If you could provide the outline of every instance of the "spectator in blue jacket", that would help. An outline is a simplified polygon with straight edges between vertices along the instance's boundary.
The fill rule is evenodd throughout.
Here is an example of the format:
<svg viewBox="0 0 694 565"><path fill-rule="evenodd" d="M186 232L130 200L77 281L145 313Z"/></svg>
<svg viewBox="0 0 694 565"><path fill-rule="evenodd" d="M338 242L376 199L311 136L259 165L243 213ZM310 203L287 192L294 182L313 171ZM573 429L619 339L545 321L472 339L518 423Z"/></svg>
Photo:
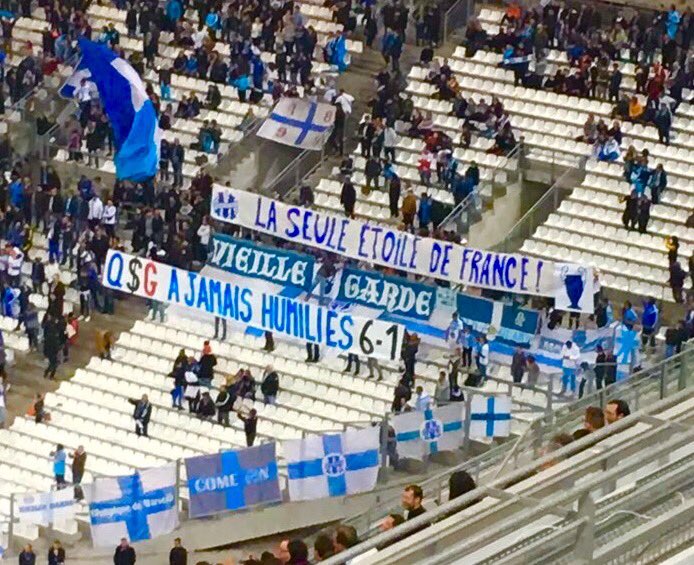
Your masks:
<svg viewBox="0 0 694 565"><path fill-rule="evenodd" d="M638 317L630 301L626 301L623 308L622 322L628 330L632 330L634 326L638 320Z"/></svg>
<svg viewBox="0 0 694 565"><path fill-rule="evenodd" d="M642 332L642 345L645 349L649 341L651 349L655 347L655 337L659 320L659 312L654 298L650 298L644 302L644 307L641 318Z"/></svg>
<svg viewBox="0 0 694 565"><path fill-rule="evenodd" d="M431 213L432 209L433 201L431 197L427 192L423 192L420 198L419 207L418 211L419 227L423 229L428 229L429 225L431 222Z"/></svg>

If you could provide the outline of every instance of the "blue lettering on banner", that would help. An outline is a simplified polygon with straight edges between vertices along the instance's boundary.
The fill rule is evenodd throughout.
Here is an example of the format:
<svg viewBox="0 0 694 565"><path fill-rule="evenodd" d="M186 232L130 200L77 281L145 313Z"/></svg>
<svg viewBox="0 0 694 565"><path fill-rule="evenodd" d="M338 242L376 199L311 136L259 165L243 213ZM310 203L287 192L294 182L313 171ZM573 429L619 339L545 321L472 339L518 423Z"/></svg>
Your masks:
<svg viewBox="0 0 694 565"><path fill-rule="evenodd" d="M436 301L436 287L410 281L404 278L384 275L380 273L363 271L358 269L347 267L342 270L337 298L339 302L353 303L376 309L384 310L389 313L422 320L428 320L433 312Z"/></svg>
<svg viewBox="0 0 694 565"><path fill-rule="evenodd" d="M230 214L212 205L211 214L216 219L241 225L287 239L297 244L311 246L395 270L405 270L421 276L430 276L453 283L504 291L561 297L565 291L563 280L554 263L516 254L497 253L493 251L468 248L459 244L428 237L419 237L399 229L337 216L275 201L260 195L216 185L213 189L213 202L229 202L228 194L237 200L238 209L233 220L229 218ZM592 283L592 272L587 268L586 284ZM589 305L583 311L590 311Z"/></svg>
<svg viewBox="0 0 694 565"><path fill-rule="evenodd" d="M221 453L190 458L185 460L189 493L189 517L198 517L210 515L230 510L236 510L263 503L279 502L282 498L278 478L275 443L265 443L261 445L236 451L225 451Z"/></svg>
<svg viewBox="0 0 694 565"><path fill-rule="evenodd" d="M213 250L208 257L208 264L231 273L243 276L260 279L277 284L301 288L306 291L310 291L313 285L314 267L315 261L312 256L288 250L265 246L252 242L238 239L224 235L213 235Z"/></svg>
<svg viewBox="0 0 694 565"><path fill-rule="evenodd" d="M398 358L401 344L401 325L384 321L355 318L345 313L286 296L259 292L228 281L222 281L203 274L187 271L113 250L109 250L101 283L109 289L121 285L130 293L150 299L188 307L212 315L226 318L263 330L280 333L302 340L337 348L344 352L353 351L358 354L393 360ZM123 275L109 276L108 267L113 266L114 273L121 268L123 264ZM269 263L262 263L257 272L265 273ZM262 261L270 260L267 255ZM247 266L251 263L240 261Z"/></svg>

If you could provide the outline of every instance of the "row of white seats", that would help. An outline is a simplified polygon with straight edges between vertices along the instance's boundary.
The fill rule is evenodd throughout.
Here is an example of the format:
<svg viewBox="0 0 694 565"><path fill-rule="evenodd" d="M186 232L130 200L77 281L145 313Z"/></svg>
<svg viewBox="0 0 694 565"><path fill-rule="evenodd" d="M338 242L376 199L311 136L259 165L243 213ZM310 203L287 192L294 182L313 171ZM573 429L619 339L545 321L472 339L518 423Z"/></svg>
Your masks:
<svg viewBox="0 0 694 565"><path fill-rule="evenodd" d="M287 381L283 375L280 383L281 389L279 400L282 407L294 407L292 397L296 395L298 402L308 399L312 400L312 406L316 413L333 422L362 420L372 416L381 416L385 411L388 402L384 399L376 401L358 393L330 387L325 383L321 385L300 378L301 373L292 373ZM212 384L218 388L224 384L226 375L234 375L241 369L251 367L260 380L260 372L265 367L259 360L258 352L239 351L239 357L233 355L227 358L217 354L217 365L215 369L215 379ZM180 348L178 344L174 345L167 342L151 340L131 333L125 341L121 333L121 346L137 351L157 351L157 357L162 358L172 364ZM153 375L152 387L161 381L161 375ZM333 405L342 407L343 411L335 412ZM257 398L262 397L258 390ZM144 371L141 378L145 379Z"/></svg>
<svg viewBox="0 0 694 565"><path fill-rule="evenodd" d="M211 340L213 350L218 357L241 360L262 370L271 364L283 377L293 375L319 384L330 384L330 386L352 392L359 392L371 399L389 400L392 398L392 384L384 382L369 381L313 364L309 364L297 359L298 349L279 342L274 351L269 353L247 345L245 341L238 339L235 331L234 339L226 341ZM145 321L137 321L131 330L131 333L163 340L188 350L190 342L205 340L207 336L194 333L186 329L177 329ZM168 322L175 322L176 317L170 318ZM384 372L388 375L388 369L384 367Z"/></svg>
<svg viewBox="0 0 694 565"><path fill-rule="evenodd" d="M512 74L509 80L505 70L476 64L467 60L450 62L451 67L465 96L481 96L489 101L494 94L508 104L517 103L516 112L525 111L530 116L544 115L548 121L568 123L570 125L582 126L590 113L611 123L611 118L613 107L610 103L520 86L514 86ZM691 124L689 120L678 113L673 122L672 142L685 151L690 149ZM660 138L654 125L623 123L623 130L625 135L653 144ZM412 89L423 94L431 94L436 91L432 84L425 82L429 71L423 67L415 66L410 69L409 78L418 82ZM552 113L533 114L532 109L537 105L552 108Z"/></svg>
<svg viewBox="0 0 694 565"><path fill-rule="evenodd" d="M545 226L556 228L565 232L570 232L602 238L609 242L624 242L625 233L623 225L617 226L594 220L589 220L574 216L567 212L568 208L573 206L575 202L568 200L561 204L558 210L550 215L546 221ZM667 251L664 237L650 233L643 234L637 231L633 231L628 234L628 242L634 252L648 254L654 263L667 265ZM680 241L680 252L683 257L689 257L694 251L694 245Z"/></svg>
<svg viewBox="0 0 694 565"><path fill-rule="evenodd" d="M582 133L583 126L588 117L588 112L578 106L574 106L569 109L552 107L545 103L529 101L521 95L515 98L511 92L504 92L504 88L490 81L485 82L473 76L460 78L461 91L467 97L479 97L491 102L490 92L492 92L503 102L505 110L513 117L517 115L528 120L512 120L514 127L536 133L544 133L563 138L568 142L572 141ZM690 177L694 176L691 165L694 154L689 148L691 144L680 143L668 146L659 143L656 129L620 121L624 135L622 147L633 145L637 150L648 149L653 159L660 159L670 161L669 169L680 171L684 175ZM436 120L437 125L450 129L460 129L463 121L451 116L453 106L452 102L430 98L438 91L434 85L423 81L423 69L414 66L410 72L408 91L416 97L423 97L416 106L443 115ZM600 116L611 126L610 111ZM655 131L654 136L638 135L647 129ZM674 133L673 139L679 135Z"/></svg>

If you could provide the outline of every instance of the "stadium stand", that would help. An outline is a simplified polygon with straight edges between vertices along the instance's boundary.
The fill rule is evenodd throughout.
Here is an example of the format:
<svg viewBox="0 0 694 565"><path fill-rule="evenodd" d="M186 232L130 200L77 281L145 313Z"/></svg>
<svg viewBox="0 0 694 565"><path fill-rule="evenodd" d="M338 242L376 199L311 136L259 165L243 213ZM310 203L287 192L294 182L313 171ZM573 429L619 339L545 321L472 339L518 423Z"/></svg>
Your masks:
<svg viewBox="0 0 694 565"><path fill-rule="evenodd" d="M47 550L48 536L61 538L88 563L105 557L90 547L86 531L96 523L80 486L172 465L176 468L174 515L190 511L193 486L187 482L186 458L227 454L276 442L280 497L259 511L240 505L249 524L268 522L289 502L301 508L289 485L308 474L329 477L322 504L340 506L342 528L330 529L327 554L305 550L311 538L282 541L276 563L344 563L458 563L689 562L692 542L693 350L686 341L694 335L693 107L689 50L694 18L674 9L657 14L652 26L669 38L674 22L679 62L667 61L668 39L658 38L658 50L645 66L636 61L643 38L622 40L633 51L618 64L623 77L617 96L574 96L552 85L556 78L589 73L607 47L587 38L614 31L585 23L555 42L525 51L525 34L538 32L532 6L482 7L469 23L463 45L439 42L442 6L362 3L244 1L224 3L146 0L137 5L76 2L16 7L23 15L2 26L7 52L1 65L11 103L0 125L10 155L1 155L0 234L7 246L0 256L0 551L15 559L25 542ZM340 117L326 134L319 164L307 175L299 174L301 155L286 168L299 181L286 192L249 181L250 191L342 217L466 245L470 220L494 222L493 202L513 184L522 196L509 253L596 270L595 304L606 302L604 325L590 307L563 318L547 296L531 296L471 287L345 258L272 239L211 219L213 189L233 185L241 142L260 153L272 145L253 145L258 124L272 115L284 97L332 104ZM268 247L313 254L320 299L310 291L289 296L327 311L407 326L400 358L380 362L363 351L361 373L353 350L323 352L319 363L300 339L274 336L231 322L219 339L215 306L186 308L116 292L104 272L107 251L119 251L206 276L215 233ZM113 151L113 127L123 116L108 115L94 85L86 100L78 88L66 104L61 86L77 70L77 39L87 36L122 56L133 98L122 105L137 114L141 81L167 147L181 142L180 181L169 150L157 153L163 170L144 181L120 180ZM425 321L330 300L326 307L322 294L349 267L437 286L437 315ZM437 409L459 400L461 448L439 454L434 440L422 465L400 458L393 418L419 412L423 422L414 439L426 441ZM380 436L373 457L379 485L365 494L361 506L344 504L343 495L362 491L332 480L356 463L334 439L377 428ZM17 517L19 496L59 495L66 482L74 492L76 514L44 526ZM470 437L472 399L510 398L509 433L495 437L493 422L485 437ZM427 511L384 533L384 520L403 511L399 489L416 475ZM456 295L484 298L485 323L472 318L476 337L462 338ZM83 445L89 457L83 478L56 471L56 444L71 454ZM321 437L322 451L314 462L290 463L285 442ZM644 68L657 83L662 61L671 73L656 96L642 81ZM525 181L544 184L552 185L535 205L522 191ZM55 382L58 358L67 365L68 347L77 347L79 359ZM230 535L223 518L206 523L226 546ZM147 557L164 563L161 541L147 539ZM541 314L521 346L524 311ZM267 396L260 383L276 370L280 391ZM631 121L623 111L630 99L649 117ZM214 402L231 390L235 400L226 417ZM562 22L594 13L592 5L563 13ZM651 181L658 164L668 179L658 195ZM266 291L266 283L228 274L229 280ZM538 355L543 371L528 378L528 354ZM621 358L599 362L597 342ZM85 338L96 336L96 350L77 337L77 311ZM452 494L451 477L463 477L467 492ZM654 117L664 104L672 122L666 128ZM645 224L629 210L648 201ZM607 367L615 376L599 384L594 371ZM267 523L255 536L285 534ZM203 383L202 358L216 359ZM211 395L211 413L200 409L203 393ZM621 313L609 303L625 297L630 300ZM344 89L356 95L344 108L339 98ZM301 527L319 525L302 509ZM17 150L24 136L32 138L28 153ZM220 65L222 77L206 71L210 61ZM567 336L576 342L580 356L573 360ZM245 532L232 540L259 545ZM580 392L566 389L579 372ZM50 144L47 152L34 151L37 141ZM596 61L582 59L588 43ZM203 550L196 539L187 539L190 549ZM345 188L357 193L350 207ZM366 447L356 462L366 466ZM610 154L608 137L619 146Z"/></svg>

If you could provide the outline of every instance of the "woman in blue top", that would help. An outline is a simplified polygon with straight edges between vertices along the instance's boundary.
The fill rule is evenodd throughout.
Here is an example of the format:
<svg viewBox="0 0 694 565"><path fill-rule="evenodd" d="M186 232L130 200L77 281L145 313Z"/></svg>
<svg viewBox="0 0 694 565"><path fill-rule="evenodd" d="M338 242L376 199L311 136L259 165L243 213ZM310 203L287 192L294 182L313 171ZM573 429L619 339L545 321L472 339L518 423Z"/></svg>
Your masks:
<svg viewBox="0 0 694 565"><path fill-rule="evenodd" d="M60 490L66 486L65 476L66 458L66 454L62 444L58 444L55 451L51 452L50 456L53 456L53 470L55 477L57 490Z"/></svg>

